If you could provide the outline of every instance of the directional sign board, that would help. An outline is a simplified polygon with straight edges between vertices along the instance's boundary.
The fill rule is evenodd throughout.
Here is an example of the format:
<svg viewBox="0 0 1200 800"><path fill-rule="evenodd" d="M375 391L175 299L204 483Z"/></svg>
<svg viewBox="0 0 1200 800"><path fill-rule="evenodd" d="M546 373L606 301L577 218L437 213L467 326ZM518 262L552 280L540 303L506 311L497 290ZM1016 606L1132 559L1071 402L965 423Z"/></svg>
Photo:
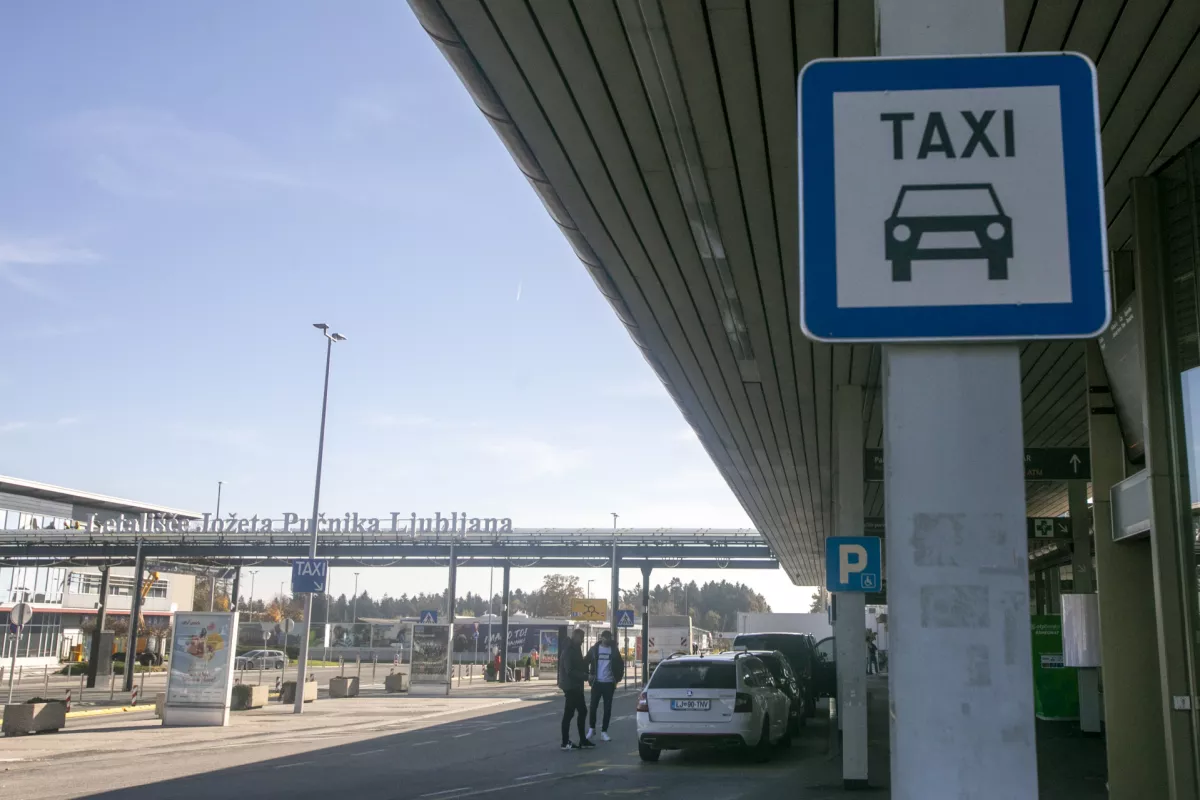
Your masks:
<svg viewBox="0 0 1200 800"><path fill-rule="evenodd" d="M882 588L882 551L880 538L871 536L858 537L830 537L826 539L826 589L831 592L876 592Z"/></svg>
<svg viewBox="0 0 1200 800"><path fill-rule="evenodd" d="M843 59L810 61L798 78L801 191L801 326L808 337L826 341L953 341L1091 337L1106 328L1110 314L1095 71L1087 58L1073 53L884 59Z"/></svg>
<svg viewBox="0 0 1200 800"><path fill-rule="evenodd" d="M438 620L438 610L424 610L419 612L420 624L436 624Z"/></svg>
<svg viewBox="0 0 1200 800"><path fill-rule="evenodd" d="M1024 452L1025 476L1026 481L1052 481L1087 480L1091 478L1090 463L1090 452L1088 448L1026 448ZM883 449L869 448L864 451L864 481L884 481L884 462Z"/></svg>
<svg viewBox="0 0 1200 800"><path fill-rule="evenodd" d="M634 627L635 621L635 614L633 610L629 609L622 609L617 611L616 624L618 628L629 628Z"/></svg>
<svg viewBox="0 0 1200 800"><path fill-rule="evenodd" d="M608 619L608 611L607 600L601 599L572 599L571 615L572 619L584 621L597 621L602 622Z"/></svg>
<svg viewBox="0 0 1200 800"><path fill-rule="evenodd" d="M1065 517L1028 517L1027 522L1027 533L1029 539L1069 539L1073 537L1070 519ZM864 533L868 536L885 537L884 517L865 517L864 522Z"/></svg>
<svg viewBox="0 0 1200 800"><path fill-rule="evenodd" d="M292 562L292 578L291 585L293 593L305 593L320 594L325 592L328 573L328 561L319 559L299 559Z"/></svg>

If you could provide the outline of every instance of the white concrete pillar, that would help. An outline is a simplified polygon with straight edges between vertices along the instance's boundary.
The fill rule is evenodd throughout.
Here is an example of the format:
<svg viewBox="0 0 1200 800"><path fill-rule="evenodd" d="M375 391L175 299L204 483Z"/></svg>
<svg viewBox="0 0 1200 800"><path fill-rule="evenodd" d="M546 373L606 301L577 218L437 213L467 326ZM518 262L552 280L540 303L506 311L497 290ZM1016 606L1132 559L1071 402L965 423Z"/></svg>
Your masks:
<svg viewBox="0 0 1200 800"><path fill-rule="evenodd" d="M865 595L861 593L838 593L834 626L839 695L839 718L842 734L843 779L845 788L866 788L868 783ZM839 386L836 390L834 413L836 444L835 536L863 536L863 515L864 478L863 473L863 394L860 386Z"/></svg>

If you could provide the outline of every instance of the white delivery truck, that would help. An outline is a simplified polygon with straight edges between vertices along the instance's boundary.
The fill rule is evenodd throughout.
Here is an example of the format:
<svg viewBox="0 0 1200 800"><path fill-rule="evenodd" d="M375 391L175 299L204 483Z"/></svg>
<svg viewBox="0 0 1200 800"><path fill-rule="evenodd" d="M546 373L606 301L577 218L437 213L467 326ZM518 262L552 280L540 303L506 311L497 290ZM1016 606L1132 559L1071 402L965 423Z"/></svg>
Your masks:
<svg viewBox="0 0 1200 800"><path fill-rule="evenodd" d="M680 654L693 654L694 639L690 616L682 615L659 615L651 614L648 619L649 629L649 640L647 646L649 666L651 670L660 662L673 655Z"/></svg>

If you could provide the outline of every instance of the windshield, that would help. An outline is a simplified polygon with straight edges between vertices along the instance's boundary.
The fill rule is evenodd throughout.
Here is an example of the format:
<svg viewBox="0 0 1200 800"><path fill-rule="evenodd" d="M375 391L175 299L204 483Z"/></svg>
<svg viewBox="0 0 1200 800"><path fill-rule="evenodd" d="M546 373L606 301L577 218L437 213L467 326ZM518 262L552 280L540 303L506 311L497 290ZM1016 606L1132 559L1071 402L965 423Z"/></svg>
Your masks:
<svg viewBox="0 0 1200 800"><path fill-rule="evenodd" d="M736 670L733 662L713 662L711 663L697 663L663 664L655 671L648 688L655 689L736 689Z"/></svg>
<svg viewBox="0 0 1200 800"><path fill-rule="evenodd" d="M899 217L978 216L993 216L1002 213L987 186L957 186L904 187L898 200L895 215Z"/></svg>

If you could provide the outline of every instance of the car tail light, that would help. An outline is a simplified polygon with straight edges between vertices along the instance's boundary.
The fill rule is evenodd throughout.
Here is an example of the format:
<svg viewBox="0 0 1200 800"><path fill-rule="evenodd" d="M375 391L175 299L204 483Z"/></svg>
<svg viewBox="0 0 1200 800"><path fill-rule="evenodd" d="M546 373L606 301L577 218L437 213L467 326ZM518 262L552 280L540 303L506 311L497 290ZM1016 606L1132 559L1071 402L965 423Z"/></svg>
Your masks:
<svg viewBox="0 0 1200 800"><path fill-rule="evenodd" d="M642 692L639 696L636 708L636 712L649 712L648 700L647 697L646 692Z"/></svg>
<svg viewBox="0 0 1200 800"><path fill-rule="evenodd" d="M734 713L751 713L753 710L753 699L751 695L747 693L739 692L736 695Z"/></svg>

